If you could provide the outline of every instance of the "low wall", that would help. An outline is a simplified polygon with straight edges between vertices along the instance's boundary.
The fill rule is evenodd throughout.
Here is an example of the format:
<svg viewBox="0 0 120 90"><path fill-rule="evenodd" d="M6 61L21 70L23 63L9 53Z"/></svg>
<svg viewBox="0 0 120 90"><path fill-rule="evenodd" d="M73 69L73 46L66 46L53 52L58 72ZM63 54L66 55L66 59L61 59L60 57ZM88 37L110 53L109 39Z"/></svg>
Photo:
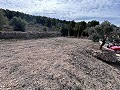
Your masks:
<svg viewBox="0 0 120 90"><path fill-rule="evenodd" d="M12 31L8 32L10 31L1 31L0 34L0 39L34 39L41 38L52 37L56 37L61 36L61 33L59 32L26 32Z"/></svg>

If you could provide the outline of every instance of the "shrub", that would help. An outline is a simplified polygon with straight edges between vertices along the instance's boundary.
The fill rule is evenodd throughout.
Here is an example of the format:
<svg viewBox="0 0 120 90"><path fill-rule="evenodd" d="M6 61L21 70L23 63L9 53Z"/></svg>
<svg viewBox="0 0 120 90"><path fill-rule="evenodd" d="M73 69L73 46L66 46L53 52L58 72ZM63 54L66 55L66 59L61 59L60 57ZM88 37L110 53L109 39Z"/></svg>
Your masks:
<svg viewBox="0 0 120 90"><path fill-rule="evenodd" d="M58 32L50 32L46 33L42 32L27 32L13 31L10 32L6 31L2 32L4 31L0 31L0 39L32 39L43 38L52 37L56 37L62 35Z"/></svg>
<svg viewBox="0 0 120 90"><path fill-rule="evenodd" d="M8 18L4 16L4 14L2 10L0 10L0 30L2 30L4 25L7 25L8 23Z"/></svg>
<svg viewBox="0 0 120 90"><path fill-rule="evenodd" d="M94 33L92 34L91 34L89 38L94 42L99 42L99 35L95 33Z"/></svg>
<svg viewBox="0 0 120 90"><path fill-rule="evenodd" d="M13 17L10 22L10 23L13 27L14 31L22 31L22 32L26 31L27 22L19 17L20 18L14 17Z"/></svg>

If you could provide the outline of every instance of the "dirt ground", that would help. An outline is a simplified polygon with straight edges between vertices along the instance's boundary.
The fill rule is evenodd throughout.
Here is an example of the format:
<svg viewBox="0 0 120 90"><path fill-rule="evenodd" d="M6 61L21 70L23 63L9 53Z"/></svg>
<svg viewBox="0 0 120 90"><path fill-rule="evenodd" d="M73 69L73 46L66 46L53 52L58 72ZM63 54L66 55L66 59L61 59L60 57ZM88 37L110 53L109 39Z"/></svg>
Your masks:
<svg viewBox="0 0 120 90"><path fill-rule="evenodd" d="M0 90L120 90L120 70L117 68L104 62L99 60L88 54L89 53L85 50L97 49L98 44L86 39L70 38L60 37L56 37L58 38L51 38L32 40L1 40L0 43Z"/></svg>

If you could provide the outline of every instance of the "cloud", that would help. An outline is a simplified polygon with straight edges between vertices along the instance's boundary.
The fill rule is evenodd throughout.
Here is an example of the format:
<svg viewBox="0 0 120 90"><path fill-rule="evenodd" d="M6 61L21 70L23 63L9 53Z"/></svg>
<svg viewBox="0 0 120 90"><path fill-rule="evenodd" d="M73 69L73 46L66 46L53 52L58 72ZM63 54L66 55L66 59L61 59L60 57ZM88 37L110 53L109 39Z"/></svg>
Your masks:
<svg viewBox="0 0 120 90"><path fill-rule="evenodd" d="M75 20L77 21L78 19L82 20L88 20L88 18L93 19L110 19L114 22L116 18L119 19L120 17L119 9L120 7L120 0L0 0L0 8L3 8L13 10L19 11L30 14L37 15L46 16L56 18L70 20ZM113 19L114 17L114 21Z"/></svg>

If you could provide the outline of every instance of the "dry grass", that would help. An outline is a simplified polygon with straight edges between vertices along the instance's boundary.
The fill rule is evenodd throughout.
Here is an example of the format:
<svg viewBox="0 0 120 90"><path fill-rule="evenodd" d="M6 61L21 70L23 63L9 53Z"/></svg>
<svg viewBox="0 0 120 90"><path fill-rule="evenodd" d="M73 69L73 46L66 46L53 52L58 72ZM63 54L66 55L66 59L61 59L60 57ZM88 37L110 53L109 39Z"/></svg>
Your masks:
<svg viewBox="0 0 120 90"><path fill-rule="evenodd" d="M43 38L52 37L56 37L61 35L60 32L55 31L47 32L43 32L31 31L27 32L13 31L1 31L0 34L0 39L34 39Z"/></svg>
<svg viewBox="0 0 120 90"><path fill-rule="evenodd" d="M57 37L59 38L42 39L34 40L11 41L0 41L0 90L75 90L79 88L79 89L84 90L120 90L120 71L116 68L97 59L93 57L86 52L86 50L97 49L97 42L96 44L91 41L86 39L67 38L61 37Z"/></svg>

